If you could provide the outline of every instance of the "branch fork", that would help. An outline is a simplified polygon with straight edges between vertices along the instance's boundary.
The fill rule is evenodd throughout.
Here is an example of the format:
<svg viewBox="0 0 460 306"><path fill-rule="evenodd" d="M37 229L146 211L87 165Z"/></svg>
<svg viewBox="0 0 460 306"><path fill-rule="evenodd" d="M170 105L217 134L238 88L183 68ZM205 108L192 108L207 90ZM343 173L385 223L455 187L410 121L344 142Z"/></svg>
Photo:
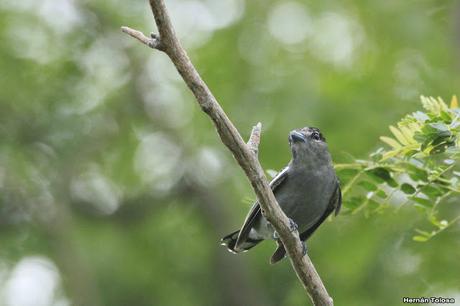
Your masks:
<svg viewBox="0 0 460 306"><path fill-rule="evenodd" d="M126 26L122 26L121 28L122 32L126 33L127 34L136 39L142 43L153 49L159 50L160 51L164 51L164 49L161 43L160 37L157 33L152 33L150 34L150 38L146 36L141 32L139 31Z"/></svg>

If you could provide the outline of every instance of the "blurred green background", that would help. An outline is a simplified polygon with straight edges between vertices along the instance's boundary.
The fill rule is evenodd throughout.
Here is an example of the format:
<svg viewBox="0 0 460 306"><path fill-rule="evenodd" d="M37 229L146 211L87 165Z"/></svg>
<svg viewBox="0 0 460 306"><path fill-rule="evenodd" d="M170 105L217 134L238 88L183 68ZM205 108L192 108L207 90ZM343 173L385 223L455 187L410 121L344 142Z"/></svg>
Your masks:
<svg viewBox="0 0 460 306"><path fill-rule="evenodd" d="M179 305L278 306L305 305L309 302L287 259L274 267L267 264L275 243L265 243L238 257L218 245L219 238L240 226L254 196L247 180L227 149L222 145L209 119L202 113L167 57L142 45L120 32L123 24L147 32L156 30L147 1L93 0L1 0L0 11L0 306L130 305ZM388 134L387 127L407 113L420 109L419 95L443 96L447 102L460 86L460 2L452 0L359 1L166 0L177 31L195 65L243 136L247 137L253 124L260 120L264 126L259 158L266 169L281 169L290 159L287 137L289 130L307 125L322 128L336 163L346 161L349 155L362 159L379 145L378 136ZM397 212L390 210L368 218L360 214L340 216L324 224L309 242L309 253L337 305L401 305L402 297L435 296L454 297L460 306L460 226L454 226L426 243L412 242L413 229L427 222L408 207Z"/></svg>

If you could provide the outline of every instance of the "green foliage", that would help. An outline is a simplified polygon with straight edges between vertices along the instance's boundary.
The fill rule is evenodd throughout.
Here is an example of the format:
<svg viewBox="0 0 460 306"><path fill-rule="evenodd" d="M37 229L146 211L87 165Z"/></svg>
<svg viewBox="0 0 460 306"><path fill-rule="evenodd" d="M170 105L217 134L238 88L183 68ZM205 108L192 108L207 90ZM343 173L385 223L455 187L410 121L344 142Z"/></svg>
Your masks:
<svg viewBox="0 0 460 306"><path fill-rule="evenodd" d="M219 238L240 225L255 197L245 177L167 58L119 32L123 24L147 32L156 31L147 1L24 1L4 0L0 2L0 155L0 305L38 303L34 292L50 299L45 305L95 305L126 306L278 305L287 306L306 305L307 298L287 262L274 266L266 264L275 244L266 242L246 254L234 256L218 245ZM195 65L239 131L247 138L254 123L263 122L263 136L258 155L264 168L283 169L290 157L287 132L305 125L318 126L326 136L333 158L340 161L340 151L366 157L390 123L417 109L419 92L449 93L460 86L456 24L460 1L226 1L165 1L172 12L176 30ZM423 228L427 218L415 213L411 204L402 209L368 219L364 216L406 199L405 194L380 205L392 189L379 182L387 173L409 194L417 187L408 180L400 183L394 172L383 167L360 175L348 188L344 212L358 211L353 215L342 215L321 226L309 242L313 260L334 300L341 305L397 305L409 291L414 297L458 292L458 254L449 251L460 239L452 226L427 244L412 242L412 227ZM53 292L37 276L36 269L24 269L37 255L47 260L37 265L58 281ZM459 212L453 194L437 207L439 224ZM363 169L354 167L340 170L343 187ZM28 284L40 284L40 290L17 289L26 277ZM410 173L428 178L428 172L415 169ZM65 216L55 223L57 212Z"/></svg>
<svg viewBox="0 0 460 306"><path fill-rule="evenodd" d="M343 181L343 193L346 212L353 214L361 210L365 210L366 215L375 212L380 212L384 207L393 206L398 210L406 204L410 204L431 223L433 228L430 232L416 229L417 234L412 239L416 241L426 241L447 228L459 220L460 216L453 218L449 221L440 215L439 210L440 204L447 203L449 198L460 195L460 173L457 168L460 149L460 111L456 95L451 99L450 107L440 98L436 99L422 96L421 100L424 111L418 111L404 117L394 126L389 127L393 137L383 136L379 138L390 148L380 148L371 154L368 160L357 160L349 164L340 164L335 167Z"/></svg>

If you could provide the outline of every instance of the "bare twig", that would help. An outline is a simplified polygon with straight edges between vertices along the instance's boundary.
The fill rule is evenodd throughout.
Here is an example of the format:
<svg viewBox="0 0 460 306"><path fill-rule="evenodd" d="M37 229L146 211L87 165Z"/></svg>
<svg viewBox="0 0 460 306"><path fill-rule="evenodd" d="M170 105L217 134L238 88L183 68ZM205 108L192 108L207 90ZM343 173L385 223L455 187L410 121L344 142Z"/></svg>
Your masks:
<svg viewBox="0 0 460 306"><path fill-rule="evenodd" d="M257 146L260 133L257 128L250 140L250 145L246 144L215 98L194 67L185 51L182 47L176 35L168 14L163 0L150 0L150 4L160 36L154 36L155 44L148 38L138 31L123 26L122 30L150 47L163 51L168 55L185 82L192 92L201 108L212 120L222 141L232 153L247 176L255 192L261 206L263 214L279 234L296 272L304 287L315 305L333 305L332 299L328 294L308 255L303 256L303 248L297 231L291 232L289 220L277 203L260 164L254 151Z"/></svg>
<svg viewBox="0 0 460 306"><path fill-rule="evenodd" d="M259 121L253 128L249 139L247 143L247 144L249 148L254 154L256 157L258 154L258 149L260 142L260 137L262 124Z"/></svg>
<svg viewBox="0 0 460 306"><path fill-rule="evenodd" d="M152 48L158 50L163 51L163 49L161 45L160 40L158 36L154 34L151 34L151 39L146 36L141 32L130 28L125 26L124 26L120 28L123 32L135 38L139 41Z"/></svg>

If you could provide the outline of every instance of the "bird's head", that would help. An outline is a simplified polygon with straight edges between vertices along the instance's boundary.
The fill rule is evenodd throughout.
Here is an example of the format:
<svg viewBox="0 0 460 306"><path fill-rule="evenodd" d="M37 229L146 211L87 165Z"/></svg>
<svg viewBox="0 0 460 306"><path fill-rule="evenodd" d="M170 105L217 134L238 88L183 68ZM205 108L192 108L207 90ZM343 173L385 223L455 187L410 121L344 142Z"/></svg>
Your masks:
<svg viewBox="0 0 460 306"><path fill-rule="evenodd" d="M330 157L325 139L318 128L310 127L306 127L294 130L289 133L289 142L291 149L294 163L298 162L309 164L312 162L323 160L330 160Z"/></svg>

